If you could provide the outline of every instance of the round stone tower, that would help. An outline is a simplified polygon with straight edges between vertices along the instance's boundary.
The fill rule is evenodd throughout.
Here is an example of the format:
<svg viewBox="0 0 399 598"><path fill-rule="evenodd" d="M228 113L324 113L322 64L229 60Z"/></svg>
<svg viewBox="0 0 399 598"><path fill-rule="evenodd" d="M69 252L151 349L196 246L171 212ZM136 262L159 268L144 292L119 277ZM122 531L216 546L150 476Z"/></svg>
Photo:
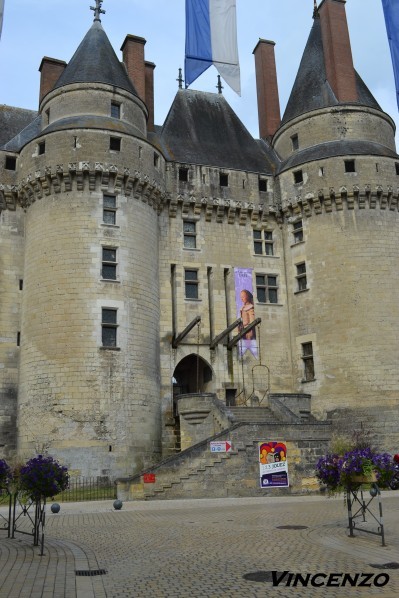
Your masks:
<svg viewBox="0 0 399 598"><path fill-rule="evenodd" d="M138 95L125 67L118 59L102 27L97 9L94 22L68 65L49 59L42 62L41 121L36 138L23 147L20 157L21 175L20 200L26 211L25 275L22 311L18 438L19 453L24 456L45 448L80 475L116 476L130 474L145 467L159 451L160 425L159 392L159 341L158 337L159 303L157 210L162 197L165 166L163 156L147 140L147 106Z"/></svg>
<svg viewBox="0 0 399 598"><path fill-rule="evenodd" d="M294 385L297 389L312 394L312 412L317 416L338 418L342 424L352 428L361 423L377 429L384 427L385 438L389 437L387 426L392 426L392 447L399 438L396 424L389 414L397 411L399 382L398 373L399 345L394 324L399 316L398 300L399 224L397 179L399 171L399 158L395 149L393 121L379 106L353 67L345 14L345 3L341 0L324 0L315 15L314 24L282 122L273 139L273 146L282 159L279 175L281 209L285 216L285 247Z"/></svg>

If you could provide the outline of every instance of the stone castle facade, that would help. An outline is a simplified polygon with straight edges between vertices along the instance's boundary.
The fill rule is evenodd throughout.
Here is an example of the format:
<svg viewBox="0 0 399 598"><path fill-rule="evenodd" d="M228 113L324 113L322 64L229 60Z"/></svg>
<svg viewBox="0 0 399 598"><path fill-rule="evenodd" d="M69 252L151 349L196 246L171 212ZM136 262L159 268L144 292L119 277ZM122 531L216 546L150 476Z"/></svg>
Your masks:
<svg viewBox="0 0 399 598"><path fill-rule="evenodd" d="M285 113L280 117L273 42L260 40L255 49L260 139L253 139L221 94L179 89L163 126L154 125L154 64L144 60L144 39L129 34L122 45L123 63L116 57L97 14L94 22L69 63L47 57L42 60L39 112L0 106L0 457L25 456L46 448L76 472L85 475L129 476L178 450L179 416L176 395L212 393L222 406L267 404L271 396L308 398L314 418L331 421L339 429L365 425L377 435L384 450L398 451L399 357L399 266L398 157L395 147L393 120L384 113L353 67L343 0L323 0L315 13L313 25ZM240 311L239 274L254 297L246 321Z"/></svg>

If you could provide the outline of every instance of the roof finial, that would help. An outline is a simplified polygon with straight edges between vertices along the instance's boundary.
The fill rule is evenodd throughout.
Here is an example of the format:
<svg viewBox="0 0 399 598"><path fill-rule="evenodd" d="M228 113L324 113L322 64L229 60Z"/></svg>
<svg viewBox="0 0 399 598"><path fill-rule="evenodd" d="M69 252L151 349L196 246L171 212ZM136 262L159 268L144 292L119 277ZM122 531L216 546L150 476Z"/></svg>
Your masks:
<svg viewBox="0 0 399 598"><path fill-rule="evenodd" d="M183 69L179 68L178 73L178 79L175 80L178 81L179 87L179 89L182 89L183 87L183 81L182 70Z"/></svg>
<svg viewBox="0 0 399 598"><path fill-rule="evenodd" d="M217 86L216 86L218 90L218 93L221 94L222 94L223 87L221 83L221 76L219 74L217 75L218 81Z"/></svg>
<svg viewBox="0 0 399 598"><path fill-rule="evenodd" d="M318 18L319 16L317 2L317 0L314 0L314 5L313 18Z"/></svg>
<svg viewBox="0 0 399 598"><path fill-rule="evenodd" d="M103 1L104 0L95 0L96 2L96 6L94 7L90 7L90 9L94 11L94 21L98 21L101 22L100 14L105 14L106 11L101 8Z"/></svg>

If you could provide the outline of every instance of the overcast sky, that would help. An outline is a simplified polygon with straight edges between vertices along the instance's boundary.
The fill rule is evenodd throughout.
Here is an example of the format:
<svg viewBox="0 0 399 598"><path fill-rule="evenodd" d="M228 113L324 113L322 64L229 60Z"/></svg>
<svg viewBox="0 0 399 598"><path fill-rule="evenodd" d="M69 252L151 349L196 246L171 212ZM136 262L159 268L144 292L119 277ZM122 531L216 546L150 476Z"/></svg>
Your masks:
<svg viewBox="0 0 399 598"><path fill-rule="evenodd" d="M92 23L94 15L89 6L95 4L94 0L5 0L3 29L0 44L0 103L37 110L38 105L39 83L38 68L43 56L69 61ZM238 45L240 62L242 96L238 96L226 86L223 92L227 100L252 134L258 138L258 125L253 50L259 38L276 41L276 57L281 110L283 114L312 24L313 0L237 0ZM155 124L163 123L177 90L178 67L184 67L185 25L185 0L104 0L102 8L107 11L102 17L102 24L120 60L120 47L128 33L146 38L145 59L155 63ZM381 0L347 0L346 8L355 67L383 109L399 124L393 73ZM217 81L217 72L213 66L192 84L190 88L214 92Z"/></svg>

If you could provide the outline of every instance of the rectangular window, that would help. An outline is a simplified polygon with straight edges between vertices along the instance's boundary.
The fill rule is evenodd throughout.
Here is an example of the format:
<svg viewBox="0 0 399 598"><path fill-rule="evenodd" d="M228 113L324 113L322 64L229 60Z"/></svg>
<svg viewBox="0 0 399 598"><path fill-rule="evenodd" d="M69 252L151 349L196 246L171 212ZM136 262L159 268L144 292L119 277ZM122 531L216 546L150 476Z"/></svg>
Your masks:
<svg viewBox="0 0 399 598"><path fill-rule="evenodd" d="M188 221L183 221L183 225L184 247L187 248L192 249L196 248L196 223Z"/></svg>
<svg viewBox="0 0 399 598"><path fill-rule="evenodd" d="M300 220L293 224L293 231L294 243L298 243L303 241L303 222L304 221Z"/></svg>
<svg viewBox="0 0 399 598"><path fill-rule="evenodd" d="M292 148L293 151L297 150L299 147L299 141L298 134L294 134L291 138Z"/></svg>
<svg viewBox="0 0 399 598"><path fill-rule="evenodd" d="M297 264L296 267L297 273L296 277L297 281L297 290L300 291L307 289L307 280L306 269L306 265L303 261L303 263Z"/></svg>
<svg viewBox="0 0 399 598"><path fill-rule="evenodd" d="M113 137L111 137L110 140L110 147L109 145L110 150L116 151L120 151L121 147L121 138Z"/></svg>
<svg viewBox="0 0 399 598"><path fill-rule="evenodd" d="M5 161L5 169L7 170L11 170L15 171L16 169L16 157L12 156L6 156Z"/></svg>
<svg viewBox="0 0 399 598"><path fill-rule="evenodd" d="M188 182L188 169L186 168L179 168L179 181L184 182Z"/></svg>
<svg viewBox="0 0 399 598"><path fill-rule="evenodd" d="M396 175L399 175L399 163L395 163L395 167Z"/></svg>
<svg viewBox="0 0 399 598"><path fill-rule="evenodd" d="M274 244L273 235L272 231L268 231L264 230L262 231L258 230L253 230L254 251L255 255L263 255L274 256Z"/></svg>
<svg viewBox="0 0 399 598"><path fill-rule="evenodd" d="M104 194L103 197L103 223L115 225L116 223L116 197L112 195Z"/></svg>
<svg viewBox="0 0 399 598"><path fill-rule="evenodd" d="M348 173L352 172L356 172L355 167L355 160L346 160L344 161L345 167L345 172Z"/></svg>
<svg viewBox="0 0 399 598"><path fill-rule="evenodd" d="M121 115L121 107L120 103L115 102L111 102L111 117L113 118L120 119Z"/></svg>
<svg viewBox="0 0 399 598"><path fill-rule="evenodd" d="M159 166L159 156L158 154L154 152L154 165L157 169Z"/></svg>
<svg viewBox="0 0 399 598"><path fill-rule="evenodd" d="M222 173L220 173L219 176L219 183L221 187L227 187L228 185L228 174Z"/></svg>
<svg viewBox="0 0 399 598"><path fill-rule="evenodd" d="M265 179L259 178L258 183L258 187L260 192L267 192L267 179Z"/></svg>
<svg viewBox="0 0 399 598"><path fill-rule="evenodd" d="M45 154L45 142L43 141L38 144L38 154L41 155Z"/></svg>
<svg viewBox="0 0 399 598"><path fill-rule="evenodd" d="M310 381L315 379L314 361L313 352L312 342L302 343L302 358L304 366L304 381Z"/></svg>
<svg viewBox="0 0 399 598"><path fill-rule="evenodd" d="M257 299L259 303L278 303L278 290L277 277L276 275L262 274L256 274L256 279Z"/></svg>
<svg viewBox="0 0 399 598"><path fill-rule="evenodd" d="M106 280L117 280L117 248L102 247L102 278Z"/></svg>
<svg viewBox="0 0 399 598"><path fill-rule="evenodd" d="M185 272L185 297L189 299L198 299L198 270L187 270Z"/></svg>
<svg viewBox="0 0 399 598"><path fill-rule="evenodd" d="M294 183L297 184L302 183L303 181L303 175L302 170L297 170L299 171L294 171L293 175L294 177Z"/></svg>
<svg viewBox="0 0 399 598"><path fill-rule="evenodd" d="M102 308L102 345L105 347L117 347L117 310L109 308Z"/></svg>

